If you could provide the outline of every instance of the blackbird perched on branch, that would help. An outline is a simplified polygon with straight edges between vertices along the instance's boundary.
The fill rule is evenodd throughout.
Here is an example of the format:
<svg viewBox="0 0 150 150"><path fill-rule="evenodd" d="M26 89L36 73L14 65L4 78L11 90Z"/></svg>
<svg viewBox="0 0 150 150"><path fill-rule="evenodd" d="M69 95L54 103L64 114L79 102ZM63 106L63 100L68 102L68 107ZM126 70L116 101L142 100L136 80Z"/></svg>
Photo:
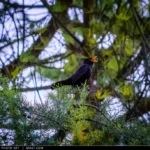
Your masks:
<svg viewBox="0 0 150 150"><path fill-rule="evenodd" d="M79 86L81 86L90 79L90 78L92 71L92 67L93 63L98 62L97 59L96 61L97 56L94 56L94 57L86 59L83 65L79 67L75 73L70 77L64 80L60 81L57 82L52 84L50 88L53 89L54 89L61 86L66 85L70 85L74 87L77 86L81 87Z"/></svg>

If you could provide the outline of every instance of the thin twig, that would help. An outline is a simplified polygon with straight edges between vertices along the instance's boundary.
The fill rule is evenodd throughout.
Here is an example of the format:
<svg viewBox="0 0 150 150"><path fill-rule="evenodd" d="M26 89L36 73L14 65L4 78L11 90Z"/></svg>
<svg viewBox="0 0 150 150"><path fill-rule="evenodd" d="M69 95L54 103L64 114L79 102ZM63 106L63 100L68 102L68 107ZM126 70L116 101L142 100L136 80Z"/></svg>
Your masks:
<svg viewBox="0 0 150 150"><path fill-rule="evenodd" d="M79 44L87 55L88 57L89 55L84 48L84 43L82 42L75 36L74 35L67 27L63 24L51 10L47 2L45 1L47 0L42 0L43 3L48 10L49 12L52 16L64 29L75 41Z"/></svg>
<svg viewBox="0 0 150 150"><path fill-rule="evenodd" d="M150 47L148 42L140 26L139 20L137 16L136 12L133 6L132 7L132 8L135 20L138 28L146 44L150 51Z"/></svg>

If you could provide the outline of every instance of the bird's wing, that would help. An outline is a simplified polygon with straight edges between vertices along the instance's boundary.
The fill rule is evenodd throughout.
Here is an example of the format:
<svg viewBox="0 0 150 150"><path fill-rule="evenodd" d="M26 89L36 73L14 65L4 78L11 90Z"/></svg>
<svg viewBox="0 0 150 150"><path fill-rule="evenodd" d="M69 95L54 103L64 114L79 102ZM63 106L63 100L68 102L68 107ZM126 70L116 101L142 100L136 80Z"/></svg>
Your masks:
<svg viewBox="0 0 150 150"><path fill-rule="evenodd" d="M79 79L86 73L88 69L90 69L88 65L85 64L80 67L78 69L72 76L71 79L72 77L72 84L73 84Z"/></svg>

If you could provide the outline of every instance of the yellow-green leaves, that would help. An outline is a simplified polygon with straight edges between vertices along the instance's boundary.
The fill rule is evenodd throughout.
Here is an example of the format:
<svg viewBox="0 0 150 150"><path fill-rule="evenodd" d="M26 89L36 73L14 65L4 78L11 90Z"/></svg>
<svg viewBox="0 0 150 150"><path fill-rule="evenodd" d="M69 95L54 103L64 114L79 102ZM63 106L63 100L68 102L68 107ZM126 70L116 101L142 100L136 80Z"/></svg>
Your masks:
<svg viewBox="0 0 150 150"><path fill-rule="evenodd" d="M93 29L91 28L84 28L84 35L86 40L87 38L87 41L86 41L90 47L91 46L92 46L96 44L96 38L94 38L93 31Z"/></svg>
<svg viewBox="0 0 150 150"><path fill-rule="evenodd" d="M119 91L122 95L123 97L129 100L131 100L133 98L133 94L134 90L133 85L129 83L124 83L126 84L121 84L119 87Z"/></svg>
<svg viewBox="0 0 150 150"><path fill-rule="evenodd" d="M21 70L23 70L24 66L20 66L22 65L18 66L13 72L11 72L12 77L15 78L16 78Z"/></svg>
<svg viewBox="0 0 150 150"><path fill-rule="evenodd" d="M40 34L46 31L47 27L46 25L45 27L38 29L35 31L33 32L36 34Z"/></svg>
<svg viewBox="0 0 150 150"><path fill-rule="evenodd" d="M110 70L112 70L116 72L118 71L118 64L117 60L115 56L112 56L109 61L107 65L107 68Z"/></svg>
<svg viewBox="0 0 150 150"><path fill-rule="evenodd" d="M106 30L104 30L104 25L100 22L97 23L97 21L94 25L93 23L93 29L94 33L102 33Z"/></svg>
<svg viewBox="0 0 150 150"><path fill-rule="evenodd" d="M107 89L103 89L105 90L98 90L96 93L96 97L98 100L102 100L107 97L111 95L111 92Z"/></svg>
<svg viewBox="0 0 150 150"><path fill-rule="evenodd" d="M116 13L116 17L118 20L125 21L129 20L131 17L128 13L128 10L122 9L118 15Z"/></svg>
<svg viewBox="0 0 150 150"><path fill-rule="evenodd" d="M126 42L125 53L127 56L132 56L135 52L137 48L138 45L137 44L135 40L133 44L133 40L132 40L128 38L127 40L126 38Z"/></svg>
<svg viewBox="0 0 150 150"><path fill-rule="evenodd" d="M118 71L119 67L118 61L117 60L115 56L112 56L108 61L107 66L107 70L110 77L111 75L111 78L114 78L116 75Z"/></svg>

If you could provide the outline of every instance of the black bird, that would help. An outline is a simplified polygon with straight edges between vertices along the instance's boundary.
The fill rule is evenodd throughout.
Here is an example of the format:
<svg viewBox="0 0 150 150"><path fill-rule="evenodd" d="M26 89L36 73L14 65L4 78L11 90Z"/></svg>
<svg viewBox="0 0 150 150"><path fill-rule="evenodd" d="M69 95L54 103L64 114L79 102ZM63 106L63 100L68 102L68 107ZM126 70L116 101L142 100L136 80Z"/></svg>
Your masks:
<svg viewBox="0 0 150 150"><path fill-rule="evenodd" d="M87 81L90 79L92 71L92 67L93 63L98 62L96 59L97 56L94 56L94 57L86 59L85 60L84 64L78 68L76 72L70 77L64 80L60 81L57 82L52 84L50 87L52 89L54 89L61 86L66 85L70 85L74 87L77 86L81 86Z"/></svg>

